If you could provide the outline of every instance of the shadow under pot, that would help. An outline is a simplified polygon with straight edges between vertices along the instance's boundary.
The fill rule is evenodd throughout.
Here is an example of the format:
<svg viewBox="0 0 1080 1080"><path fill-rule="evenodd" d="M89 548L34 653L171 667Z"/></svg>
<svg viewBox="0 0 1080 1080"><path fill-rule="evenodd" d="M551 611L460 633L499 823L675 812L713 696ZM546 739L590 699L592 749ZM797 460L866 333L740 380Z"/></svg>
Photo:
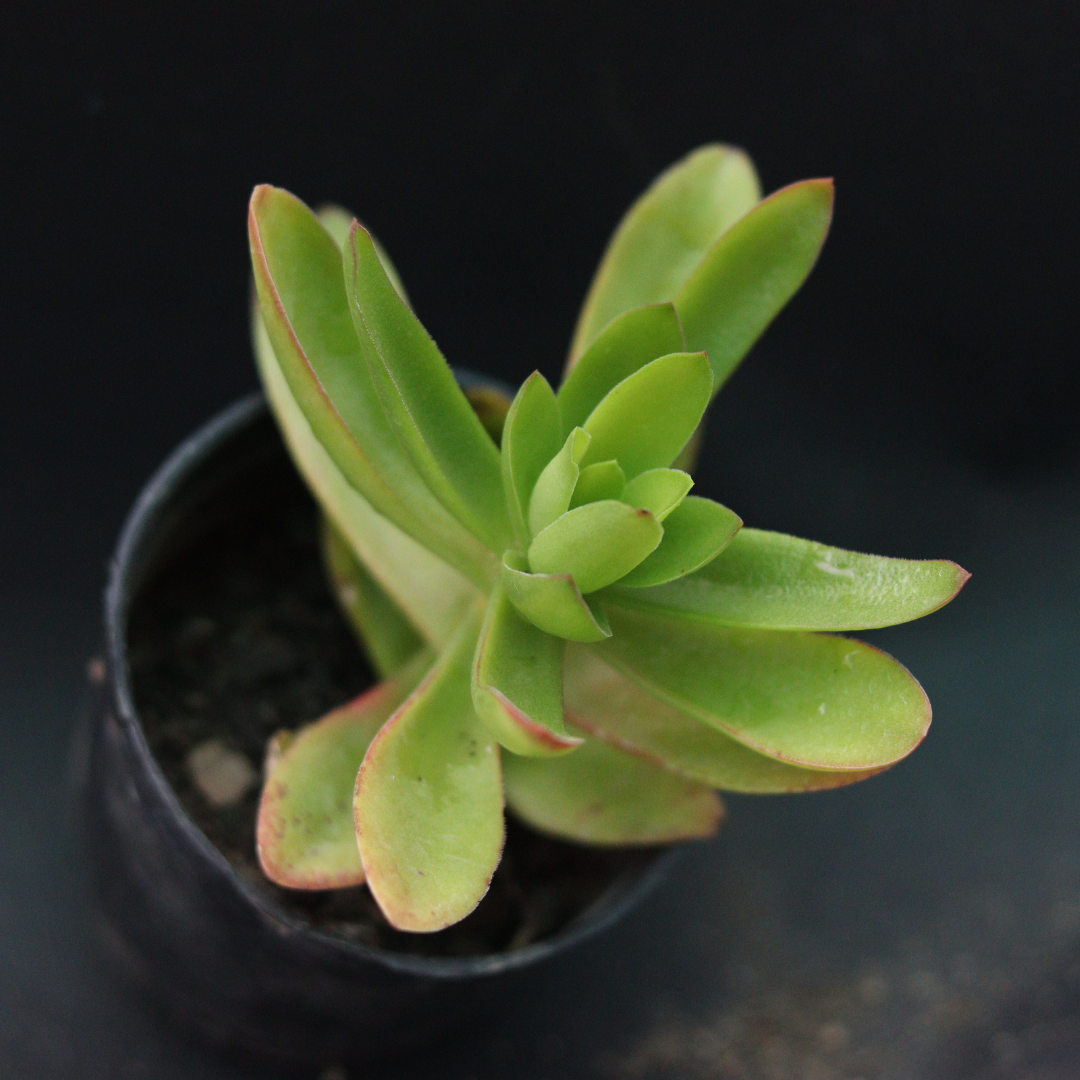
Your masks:
<svg viewBox="0 0 1080 1080"><path fill-rule="evenodd" d="M316 507L291 465L262 397L254 396L225 411L176 450L145 489L125 525L111 569L105 604L107 663L95 691L80 777L82 809L103 938L122 971L175 1019L225 1048L291 1069L360 1062L417 1045L459 1026L505 995L508 982L591 937L627 912L663 874L674 851L588 848L547 838L509 820L505 855L487 896L468 919L437 934L407 935L388 926L365 887L314 893L278 889L258 869L254 836L263 752L272 733L308 723L369 686L373 678L325 583L318 552ZM215 753L228 756L234 776L230 798L211 801L193 763Z"/></svg>

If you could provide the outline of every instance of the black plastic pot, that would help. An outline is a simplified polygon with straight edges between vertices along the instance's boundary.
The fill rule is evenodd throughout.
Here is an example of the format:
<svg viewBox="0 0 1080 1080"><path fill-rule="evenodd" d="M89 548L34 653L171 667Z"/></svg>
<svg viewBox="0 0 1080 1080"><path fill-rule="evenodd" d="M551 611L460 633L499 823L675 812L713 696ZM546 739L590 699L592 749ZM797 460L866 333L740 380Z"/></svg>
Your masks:
<svg viewBox="0 0 1080 1080"><path fill-rule="evenodd" d="M241 401L201 429L175 452L146 487L125 525L112 566L105 599L107 676L95 693L81 782L85 828L104 941L124 972L179 1020L223 1046L292 1069L361 1061L416 1045L466 1021L488 1002L502 996L510 980L593 936L635 905L664 873L672 853L644 852L589 909L553 937L515 951L469 959L448 959L395 953L368 947L306 927L241 878L185 813L150 751L134 705L127 659L126 628L132 601L158 568L217 523L272 495L273 478L287 471L285 452L261 396Z"/></svg>

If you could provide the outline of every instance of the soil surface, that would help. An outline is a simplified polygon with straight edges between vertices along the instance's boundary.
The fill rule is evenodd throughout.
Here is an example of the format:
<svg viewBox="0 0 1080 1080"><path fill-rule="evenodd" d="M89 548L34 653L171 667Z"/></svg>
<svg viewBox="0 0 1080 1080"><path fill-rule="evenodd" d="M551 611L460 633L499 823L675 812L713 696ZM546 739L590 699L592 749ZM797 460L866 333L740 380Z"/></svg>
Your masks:
<svg viewBox="0 0 1080 1080"><path fill-rule="evenodd" d="M642 860L643 852L586 848L542 836L516 822L508 821L506 848L488 894L468 919L437 934L413 935L397 932L386 922L366 887L314 892L288 890L272 885L259 868L254 843L259 784L254 785L237 805L221 808L210 805L193 781L187 755L212 738L245 756L260 776L268 738L282 728L293 729L310 722L369 687L374 677L326 584L318 555L316 509L294 479L273 503L213 530L157 574L133 606L129 632L130 662L134 695L152 750L188 814L240 874L290 914L319 929L389 950L444 956L482 955L521 947L556 932L592 903L624 869Z"/></svg>

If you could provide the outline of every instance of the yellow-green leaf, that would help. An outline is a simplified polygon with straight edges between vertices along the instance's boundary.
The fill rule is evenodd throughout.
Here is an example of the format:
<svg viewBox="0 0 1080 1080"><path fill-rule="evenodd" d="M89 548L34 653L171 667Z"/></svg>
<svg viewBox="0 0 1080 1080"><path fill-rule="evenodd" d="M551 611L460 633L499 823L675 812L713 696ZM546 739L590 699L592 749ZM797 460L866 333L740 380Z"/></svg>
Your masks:
<svg viewBox="0 0 1080 1080"><path fill-rule="evenodd" d="M762 794L821 790L850 784L876 774L879 770L815 770L788 764L755 751L653 695L599 659L595 651L576 644L567 649L565 660L565 706L567 723L616 748L646 758L692 780L726 791Z"/></svg>
<svg viewBox="0 0 1080 1080"><path fill-rule="evenodd" d="M503 493L499 452L460 388L437 346L397 292L386 273L368 233L356 223L344 251L345 288L360 349L390 425L429 488L450 513L493 551L502 551L511 539Z"/></svg>
<svg viewBox="0 0 1080 1080"><path fill-rule="evenodd" d="M716 832L723 815L723 805L714 791L643 759L617 750L589 737L574 753L550 760L504 755L504 780L508 807L522 820L539 831L578 842L601 845L654 844L711 836Z"/></svg>
<svg viewBox="0 0 1080 1080"><path fill-rule="evenodd" d="M613 387L649 362L662 356L685 351L684 335L673 305L667 303L650 305L627 311L612 320L569 371L558 389L558 396L565 432L583 424L595 407Z"/></svg>
<svg viewBox="0 0 1080 1080"><path fill-rule="evenodd" d="M392 680L383 683L303 729L292 738L267 779L260 802L257 827L257 848L262 869L273 882L289 888L318 890L353 886L365 881L352 814L353 791L361 762L375 734L415 687L433 660L431 652L418 653Z"/></svg>
<svg viewBox="0 0 1080 1080"><path fill-rule="evenodd" d="M598 602L585 599L569 574L550 575L530 573L526 557L509 550L504 555L501 583L507 597L522 615L538 628L563 639L582 642L600 641L611 635L605 613Z"/></svg>
<svg viewBox="0 0 1080 1080"><path fill-rule="evenodd" d="M657 696L761 753L795 764L816 768L867 770L891 765L911 752L925 736L931 717L929 702L916 680L892 657L859 641L824 634L730 629L623 607L615 599L605 600L613 636L595 647L606 661Z"/></svg>
<svg viewBox="0 0 1080 1080"><path fill-rule="evenodd" d="M708 360L704 353L676 353L652 361L616 385L593 410L583 426L592 439L581 461L582 466L611 459L617 459L629 482L646 470L668 466L689 440L702 417L710 399L712 375Z"/></svg>
<svg viewBox="0 0 1080 1080"><path fill-rule="evenodd" d="M750 158L737 148L715 144L699 148L663 172L627 212L610 241L584 303L570 351L571 364L608 323L619 314L642 305L670 301L717 238L761 199L760 186Z"/></svg>
<svg viewBox="0 0 1080 1080"><path fill-rule="evenodd" d="M658 587L620 596L620 602L644 609L664 611L720 625L761 629L837 631L874 628L898 624L925 616L952 600L970 577L966 570L948 560L910 560L861 554L778 533L743 528L718 557L687 578Z"/></svg>
<svg viewBox="0 0 1080 1080"><path fill-rule="evenodd" d="M545 378L535 371L520 388L511 406L504 425L501 449L501 466L504 492L516 541L524 551L532 537L527 518L532 493L541 474L559 451L562 440L560 410L553 391Z"/></svg>
<svg viewBox="0 0 1080 1080"><path fill-rule="evenodd" d="M681 320L689 349L706 351L713 366L715 394L748 351L809 275L826 237L831 220L833 200L832 180L805 180L779 190L753 208L718 239L673 299Z"/></svg>
<svg viewBox="0 0 1080 1080"><path fill-rule="evenodd" d="M481 614L477 607L442 654L426 678L383 727L365 754L355 785L354 815L361 859L369 887L388 921L397 929L431 933L461 920L472 911L486 892L501 855L504 833L502 789L498 747L473 710L470 688L470 669Z"/></svg>
<svg viewBox="0 0 1080 1080"><path fill-rule="evenodd" d="M742 526L741 519L729 509L711 500L688 495L664 521L664 536L657 549L616 583L620 598L629 595L631 604L639 588L658 585L678 579L706 565L726 547ZM626 593L622 592L623 587L630 587Z"/></svg>
<svg viewBox="0 0 1080 1080"><path fill-rule="evenodd" d="M577 747L581 740L568 734L563 723L563 674L562 661L565 641L545 632L523 618L509 601L501 588L497 588L490 600L475 654L472 675L472 699L477 713L502 745L515 754L547 757L565 753Z"/></svg>
<svg viewBox="0 0 1080 1080"><path fill-rule="evenodd" d="M647 510L637 509L615 500L606 500L581 506L564 514L535 537L528 551L529 566L534 574L570 574L583 594L587 594L618 580L653 551L661 541L664 529Z"/></svg>

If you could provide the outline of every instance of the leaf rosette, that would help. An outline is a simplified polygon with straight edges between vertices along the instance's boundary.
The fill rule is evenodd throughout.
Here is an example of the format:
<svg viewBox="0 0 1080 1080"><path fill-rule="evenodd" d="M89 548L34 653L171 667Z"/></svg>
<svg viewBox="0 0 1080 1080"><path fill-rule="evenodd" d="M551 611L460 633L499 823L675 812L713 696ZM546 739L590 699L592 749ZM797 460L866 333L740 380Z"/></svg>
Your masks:
<svg viewBox="0 0 1080 1080"><path fill-rule="evenodd" d="M718 791L771 793L820 790L862 780L898 762L923 739L930 721L930 707L916 679L887 654L832 632L890 625L920 617L950 601L968 577L955 563L873 557L748 527L727 507L694 493L690 472L704 415L716 391L810 272L829 228L832 182L804 180L763 199L750 159L732 148L709 145L664 172L620 222L588 293L558 390L536 371L509 402L490 390L465 390L414 313L388 256L361 224L334 207L316 214L283 189L259 186L251 199L249 227L257 300L252 316L256 355L266 392L291 454L325 513L324 552L330 582L383 683L292 737L268 776L260 807L257 844L265 873L287 888L329 888L366 882L389 921L398 928L429 933L461 919L480 901L502 854L504 805L537 830L588 844L649 844L712 835L723 815Z"/></svg>

